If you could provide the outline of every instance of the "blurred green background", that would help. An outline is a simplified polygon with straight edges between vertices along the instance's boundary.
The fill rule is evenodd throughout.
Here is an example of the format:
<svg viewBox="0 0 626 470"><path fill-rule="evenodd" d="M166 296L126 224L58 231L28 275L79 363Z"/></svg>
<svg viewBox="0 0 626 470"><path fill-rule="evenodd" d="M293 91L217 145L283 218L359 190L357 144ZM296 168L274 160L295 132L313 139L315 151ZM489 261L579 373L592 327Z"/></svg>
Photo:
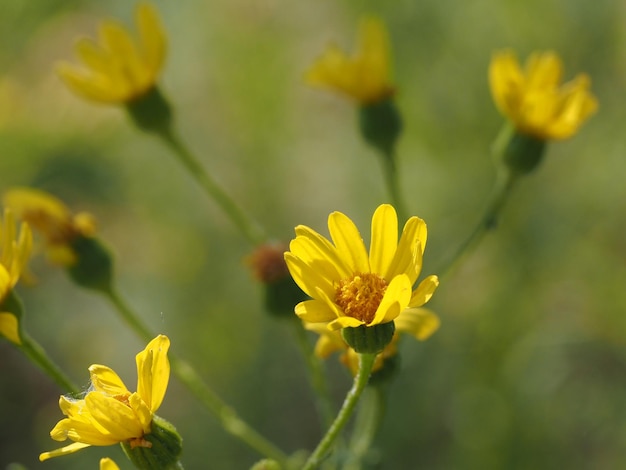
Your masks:
<svg viewBox="0 0 626 470"><path fill-rule="evenodd" d="M478 219L489 196L495 173L489 148L502 123L488 92L486 72L492 51L511 46L523 58L533 50L555 49L563 58L568 79L585 70L591 77L601 108L574 139L550 145L543 165L516 188L499 226L440 287L429 306L441 316L443 326L428 342L404 341L401 346L401 371L392 386L386 417L375 444L371 468L394 469L614 469L626 466L626 209L624 111L626 89L626 3L612 0L398 1L293 2L277 0L228 0L173 2L155 1L170 36L170 50L161 85L176 106L179 132L223 187L279 240L291 240L295 224L306 224L326 234L326 216L336 209L348 214L368 237L370 217L377 205L388 200L375 153L358 138L354 105L340 97L304 86L301 75L331 39L351 49L360 15L376 13L388 24L393 44L397 102L406 122L398 151L402 187L412 213L426 219L430 232L423 274L430 274L458 246ZM153 329L170 336L173 350L192 361L208 383L258 429L288 452L316 446L320 433L305 369L288 325L267 315L261 305L262 292L242 261L252 250L232 225L158 142L132 128L121 110L83 102L67 91L52 71L57 59L73 59L72 44L77 35L94 35L99 20L113 16L130 24L135 2L83 0L47 2L3 1L0 13L0 191L15 185L32 185L55 193L76 211L88 210L98 217L100 234L116 254L118 288ZM18 286L26 307L25 327L77 382L87 385L89 364L100 363L113 367L133 390L136 378L134 355L143 348L101 297L75 288L62 272L39 257L31 264L40 281L35 287ZM130 468L117 447L93 448L39 464L38 453L60 446L48 434L61 415L57 403L60 390L4 340L0 343L0 468L95 469L100 456L114 456L122 468ZM187 469L247 469L260 457L223 431L174 378L159 414L176 425L184 438L184 462ZM339 405L351 379L334 357L327 364L333 395Z"/></svg>

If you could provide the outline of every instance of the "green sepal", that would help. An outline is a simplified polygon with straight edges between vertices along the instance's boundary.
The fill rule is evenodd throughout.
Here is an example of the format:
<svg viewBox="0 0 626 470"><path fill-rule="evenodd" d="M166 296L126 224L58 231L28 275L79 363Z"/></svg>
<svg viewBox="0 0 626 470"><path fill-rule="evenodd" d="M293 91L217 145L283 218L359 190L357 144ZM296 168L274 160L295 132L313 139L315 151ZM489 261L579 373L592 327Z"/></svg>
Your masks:
<svg viewBox="0 0 626 470"><path fill-rule="evenodd" d="M369 326L363 325L356 327L348 327L341 329L342 336L346 343L359 354L379 354L391 341L395 331L395 323L392 321L386 323Z"/></svg>
<svg viewBox="0 0 626 470"><path fill-rule="evenodd" d="M294 313L294 306L308 298L297 285L290 275L286 275L275 281L263 284L264 290L264 301L265 307L270 314L277 317L290 317L297 318Z"/></svg>
<svg viewBox="0 0 626 470"><path fill-rule="evenodd" d="M129 459L135 467L141 470L173 470L181 468L179 461L180 456L182 452L182 438L172 424L162 418L154 415L151 425L151 432L143 436L143 439L151 443L151 447L143 447L139 446L132 448L128 442L121 443L122 448Z"/></svg>
<svg viewBox="0 0 626 470"><path fill-rule="evenodd" d="M113 260L109 251L98 239L79 235L69 244L76 256L77 260L73 265L66 268L72 280L82 287L97 290L103 292L109 292L112 286L113 272Z"/></svg>
<svg viewBox="0 0 626 470"><path fill-rule="evenodd" d="M526 134L523 134L514 129L512 125L507 124L496 141L494 148L495 153L500 156L502 162L509 170L518 175L525 175L533 171L541 162L545 153L546 141Z"/></svg>
<svg viewBox="0 0 626 470"><path fill-rule="evenodd" d="M169 129L172 122L172 110L169 103L156 85L143 95L126 104L126 108L132 120L139 129L148 132L160 133Z"/></svg>
<svg viewBox="0 0 626 470"><path fill-rule="evenodd" d="M403 127L402 118L393 100L390 98L385 100L362 106L359 111L359 127L362 135L365 140L380 151L386 156L392 156L394 153L395 146Z"/></svg>

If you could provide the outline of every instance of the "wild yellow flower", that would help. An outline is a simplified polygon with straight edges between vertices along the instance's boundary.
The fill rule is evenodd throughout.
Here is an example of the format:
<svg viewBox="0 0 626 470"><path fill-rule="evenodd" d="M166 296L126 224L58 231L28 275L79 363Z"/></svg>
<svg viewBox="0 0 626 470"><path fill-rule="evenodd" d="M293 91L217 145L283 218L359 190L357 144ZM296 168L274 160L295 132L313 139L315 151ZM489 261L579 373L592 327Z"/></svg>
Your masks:
<svg viewBox="0 0 626 470"><path fill-rule="evenodd" d="M102 458L100 461L100 470L119 470L119 468L115 462L111 459L107 457L108 458Z"/></svg>
<svg viewBox="0 0 626 470"><path fill-rule="evenodd" d="M56 264L64 266L71 266L76 260L76 255L70 246L72 241L78 236L91 237L95 235L95 222L92 215L86 213L72 214L65 204L55 197L43 191L30 188L20 187L8 190L3 197L4 205L9 208L21 219L25 221L36 230L42 233L46 240L46 252L49 259Z"/></svg>
<svg viewBox="0 0 626 470"><path fill-rule="evenodd" d="M523 71L513 51L506 50L494 54L489 69L489 78L492 95L498 110L507 117L518 131L541 140L568 138L575 134L584 121L595 112L598 106L596 99L590 91L591 80L586 74L580 74L573 80L561 86L562 72L562 62L554 52L534 52L528 59Z"/></svg>
<svg viewBox="0 0 626 470"><path fill-rule="evenodd" d="M306 81L311 85L329 89L343 93L356 100L359 104L366 105L385 100L393 94L395 88L391 85L390 72L390 51L388 35L383 23L378 18L368 17L361 20L357 42L357 50L353 56L349 57L338 47L334 44L330 44L325 51L314 63L305 76Z"/></svg>
<svg viewBox="0 0 626 470"><path fill-rule="evenodd" d="M170 367L167 355L170 344L168 337L159 334L136 357L138 379L136 392L130 392L116 373L106 366L94 364L90 367L91 387L83 399L73 399L61 395L59 403L61 410L67 417L58 422L49 435L55 440L63 441L69 438L75 443L53 451L42 453L39 458L41 461L75 452L89 446L104 446L128 442L131 448L138 447L152 447L143 437L150 433L154 414L163 401L169 380Z"/></svg>
<svg viewBox="0 0 626 470"><path fill-rule="evenodd" d="M32 244L32 235L28 224L22 223L18 237L14 218L10 210L5 209L4 219L0 221L0 334L16 344L21 344L19 329L19 320L14 312L9 312L4 304L7 297L17 283L25 269L31 252Z"/></svg>
<svg viewBox="0 0 626 470"><path fill-rule="evenodd" d="M84 64L84 68L64 62L58 65L57 71L60 77L72 91L83 97L94 101L106 103L128 103L144 95L154 88L163 64L166 52L166 36L156 11L150 3L139 3L136 9L136 21L139 37L135 39L120 22L112 20L102 22L99 29L99 43L87 38L80 39L75 46L77 54Z"/></svg>
<svg viewBox="0 0 626 470"><path fill-rule="evenodd" d="M427 235L426 223L417 217L412 217L406 222L398 243L398 222L395 209L391 205L383 204L376 209L372 219L369 256L357 227L347 216L339 212L331 213L327 222L333 243L308 227L300 226L295 227L296 237L290 244L290 250L284 254L289 271L297 284L313 300L307 300L296 305L295 312L303 321L313 323L328 323L328 328L334 330L348 327L371 326L395 321L405 310L419 308L431 298L439 282L437 276L431 275L424 279L413 292L412 287L420 274Z"/></svg>

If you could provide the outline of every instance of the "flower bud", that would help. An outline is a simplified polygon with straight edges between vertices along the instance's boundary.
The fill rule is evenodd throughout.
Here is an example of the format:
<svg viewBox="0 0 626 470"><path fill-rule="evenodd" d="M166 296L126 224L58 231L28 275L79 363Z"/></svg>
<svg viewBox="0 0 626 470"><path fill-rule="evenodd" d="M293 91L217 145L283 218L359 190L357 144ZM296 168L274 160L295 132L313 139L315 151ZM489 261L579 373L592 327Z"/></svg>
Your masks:
<svg viewBox="0 0 626 470"><path fill-rule="evenodd" d="M395 330L395 323L393 321L385 323L370 326L362 325L355 327L347 327L342 329L342 336L346 343L359 354L378 354L392 341Z"/></svg>
<svg viewBox="0 0 626 470"><path fill-rule="evenodd" d="M179 468L178 463L182 450L182 439L173 425L157 415L153 415L151 426L151 432L143 436L144 443L139 445L134 445L128 442L123 442L122 447L127 456L136 467L141 470L174 470Z"/></svg>

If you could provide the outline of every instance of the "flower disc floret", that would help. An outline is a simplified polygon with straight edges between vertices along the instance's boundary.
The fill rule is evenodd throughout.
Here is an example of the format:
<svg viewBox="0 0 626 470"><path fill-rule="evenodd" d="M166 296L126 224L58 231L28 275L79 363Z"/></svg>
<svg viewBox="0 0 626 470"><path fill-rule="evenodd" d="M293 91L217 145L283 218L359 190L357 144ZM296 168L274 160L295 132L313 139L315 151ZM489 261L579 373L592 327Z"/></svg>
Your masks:
<svg viewBox="0 0 626 470"><path fill-rule="evenodd" d="M405 225L399 240L396 210L390 205L384 204L377 208L372 219L370 248L368 253L357 227L347 216L339 212L334 212L329 216L328 225L332 242L306 226L296 226L296 237L290 244L290 251L284 254L287 266L296 283L312 300L301 302L295 307L295 312L304 322L319 323L328 323L328 328L334 330L348 327L371 326L391 322L407 309L420 307L430 299L438 284L437 276L431 275L420 282L416 289L411 290L420 275L427 234L425 222L417 217L411 217Z"/></svg>

